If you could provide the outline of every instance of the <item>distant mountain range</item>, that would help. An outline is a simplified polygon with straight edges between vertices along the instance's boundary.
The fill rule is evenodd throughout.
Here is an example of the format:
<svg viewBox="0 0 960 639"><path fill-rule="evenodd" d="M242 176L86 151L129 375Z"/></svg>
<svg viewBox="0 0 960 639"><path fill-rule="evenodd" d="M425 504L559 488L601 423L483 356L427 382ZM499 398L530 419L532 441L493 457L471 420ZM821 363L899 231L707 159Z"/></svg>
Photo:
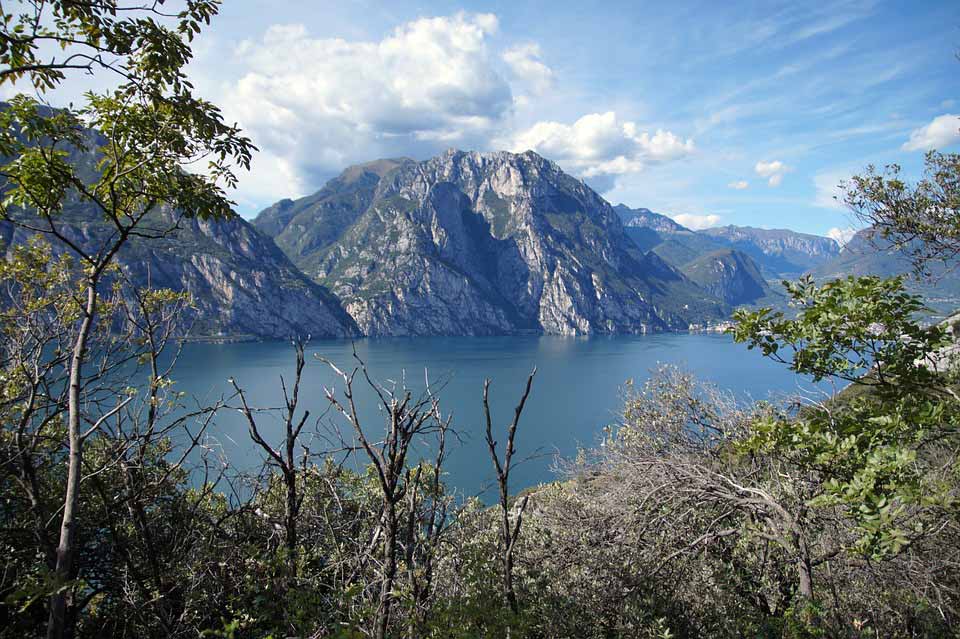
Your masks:
<svg viewBox="0 0 960 639"><path fill-rule="evenodd" d="M865 229L858 232L844 247L838 257L810 270L815 279L822 281L850 275L875 275L885 277L908 274L905 283L907 289L922 296L929 307L938 315L948 315L960 308L960 261L955 260L950 263L933 262L927 277L921 278L910 277L911 265L904 252L886 241L871 229Z"/></svg>
<svg viewBox="0 0 960 639"><path fill-rule="evenodd" d="M636 333L688 329L720 322L738 305L781 305L776 281L809 272L823 278L855 273L896 274L909 267L890 251L878 250L860 233L842 251L832 239L788 231L731 226L694 231L655 211L611 205L582 182L535 153L482 153L450 151L421 163L407 158L379 160L349 168L310 197L282 200L261 212L251 224L236 216L220 221L188 221L174 234L161 240L132 240L118 258L133 282L190 291L194 295L193 335L281 338L296 334L330 337L362 335L485 335L523 333L577 334ZM91 209L73 205L60 218L75 241L92 245L106 228ZM960 297L960 278L945 270L938 286L923 290L948 304ZM7 222L0 224L0 251L25 241L27 235ZM95 158L75 154L70 159L93 170ZM157 212L158 224L173 213Z"/></svg>
<svg viewBox="0 0 960 639"><path fill-rule="evenodd" d="M749 256L767 279L790 279L837 258L840 253L840 246L832 239L788 230L775 230L734 226L715 227L697 231L687 229L668 217L645 209L630 209L622 204L615 208L635 241L646 250L653 250L669 261L679 265L700 256L706 251L733 249Z"/></svg>
<svg viewBox="0 0 960 639"><path fill-rule="evenodd" d="M781 305L785 300L780 294L780 281L793 279L808 273L818 282L852 275L874 275L885 277L904 275L907 289L922 296L934 313L947 314L960 306L960 263L934 265L929 278L911 278L911 264L904 251L883 240L870 229L860 230L842 249L833 239L781 229L775 230L733 226L718 227L695 231L684 227L668 217L645 208L634 209L619 204L615 209L623 222L627 233L644 250L656 253L706 290L734 305Z"/></svg>

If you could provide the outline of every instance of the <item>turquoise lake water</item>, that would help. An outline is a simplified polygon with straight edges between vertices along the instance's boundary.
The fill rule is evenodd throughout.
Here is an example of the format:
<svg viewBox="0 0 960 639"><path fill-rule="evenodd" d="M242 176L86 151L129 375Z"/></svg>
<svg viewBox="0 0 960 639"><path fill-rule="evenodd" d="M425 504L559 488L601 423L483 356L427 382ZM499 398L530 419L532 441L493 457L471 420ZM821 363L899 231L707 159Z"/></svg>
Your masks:
<svg viewBox="0 0 960 639"><path fill-rule="evenodd" d="M451 444L446 481L465 495L479 494L488 488L493 475L483 435L482 390L484 378L490 378L494 425L504 432L529 371L535 366L539 369L516 437L517 459L524 459L511 476L513 491L555 478L552 468L556 458L574 456L578 448L596 445L604 427L616 423L626 381L633 378L639 385L660 362L677 365L746 399L768 399L811 387L782 365L769 361L723 334L660 334L656 335L578 338L546 336L471 338L406 338L357 340L356 350L377 380L406 380L411 389L422 390L426 373L439 394L443 411L451 414L458 436ZM283 341L227 344L186 344L173 376L179 389L208 402L230 394L229 377L235 378L248 395L251 405L274 407L281 405L280 377L291 380L294 366L293 348ZM300 404L312 413L305 440L313 452L340 446L332 434L337 428L349 438L349 427L330 412L323 391L324 386L339 388L337 377L312 355L318 353L345 369L352 366L353 347L349 341L316 341L309 343ZM249 440L244 418L234 410L220 413L209 432L235 467L254 468L261 453ZM383 423L369 392L359 381L355 384L360 411L370 433L382 433ZM264 413L259 420L266 439L279 444L280 417ZM416 454L433 456L428 447L420 447ZM315 428L314 417L326 414Z"/></svg>

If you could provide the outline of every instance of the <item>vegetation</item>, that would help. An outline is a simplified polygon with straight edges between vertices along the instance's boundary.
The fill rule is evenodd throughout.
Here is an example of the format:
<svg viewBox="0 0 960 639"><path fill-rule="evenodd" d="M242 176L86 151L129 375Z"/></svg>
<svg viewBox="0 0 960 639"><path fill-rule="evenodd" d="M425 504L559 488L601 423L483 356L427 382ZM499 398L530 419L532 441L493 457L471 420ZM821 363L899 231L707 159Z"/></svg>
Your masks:
<svg viewBox="0 0 960 639"><path fill-rule="evenodd" d="M960 253L960 154L929 151L925 159L925 178L913 186L900 178L901 170L898 165L888 165L882 172L870 165L864 175L853 177L845 187L843 202L864 222L877 231L878 236L910 255L915 270L921 274L927 274L935 264L948 263Z"/></svg>
<svg viewBox="0 0 960 639"><path fill-rule="evenodd" d="M217 9L212 1L192 1L176 16L161 16L158 11L108 2L79 3L65 2L28 2L21 14L3 14L0 83L28 78L39 92L55 87L71 71L107 70L118 77L119 87L108 94L87 93L84 108L44 114L36 100L18 95L0 116L0 155L9 159L0 171L5 187L0 217L30 231L49 235L80 260L79 290L82 302L74 308L76 320L65 324L62 339L67 344L65 389L67 460L62 508L48 515L60 520L59 540L50 558L48 638L66 637L75 623L77 589L71 585L77 578L84 449L90 436L121 409L122 404L101 416L87 429L91 400L82 394L90 376L84 370L96 355L92 340L108 309L101 308L101 288L118 252L132 235L163 236L177 227L146 229L142 221L157 208L167 207L185 216L212 217L229 215L229 204L220 185L236 182L228 162L249 163L252 146L235 128L224 124L216 107L193 97L183 69L192 57L188 42ZM60 229L56 220L61 210L78 202L88 202L102 213L110 228L94 250L82 248ZM87 175L69 161L71 155L95 154L98 175ZM65 58L42 59L40 49L45 42L60 46ZM86 140L80 122L110 134L108 140ZM183 167L207 159L207 177L185 172ZM14 402L14 411L29 410L33 396L29 391L26 409ZM174 28L163 25L162 19L175 17ZM49 378L35 383L46 387ZM35 437L47 438L42 430Z"/></svg>
<svg viewBox="0 0 960 639"><path fill-rule="evenodd" d="M821 285L805 280L785 285L797 311L794 317L766 309L739 312L734 337L804 375L851 385L824 401L744 405L676 370L662 369L626 398L622 419L600 446L569 461L559 482L518 495L509 493L518 429L535 374L529 376L501 445L490 411L490 381L482 387L486 442L498 487L497 505L455 500L442 480L448 440L456 431L433 388L417 395L400 382L379 382L358 357L348 369L327 361L340 383L324 392L334 419L331 451L310 450L305 434L324 425L299 408L307 345L294 339L295 378L280 381L281 408L251 406L239 379L231 396L202 406L174 390L174 328L189 298L170 291L134 287L113 261L129 238L159 239L175 230L178 218L230 216L222 185L233 182L230 163L247 164L252 148L236 129L222 124L215 107L193 97L182 74L190 38L217 8L213 2L188 2L170 28L144 8L105 3L35 2L32 13L4 16L1 81L29 77L37 88L54 86L68 70L102 68L120 75L121 88L104 95L89 94L83 109L48 112L21 96L2 112L3 219L41 236L0 262L0 545L5 557L0 580L0 637L421 637L955 637L960 627L960 399L951 348L953 326L919 324L920 299L904 291L902 279L850 278ZM241 473L217 456L204 435L219 411L239 410L264 463L255 473ZM868 176L854 185L850 202L880 213L891 199L942 212L925 183L910 188ZM59 226L60 216L78 201L97 206L104 220L97 250L79 247ZM369 386L379 405L382 424L365 423L355 405L355 385ZM53 37L80 49L63 59L41 60L37 43ZM77 154L97 155L97 174L82 174L69 159ZM956 184L956 161L939 165L936 184ZM281 441L272 442L260 424L275 416L283 426ZM951 239L949 220L927 220L934 238ZM199 158L213 158L205 176L182 169ZM890 234L910 233L899 216L889 215ZM107 133L103 140L80 135L90 123ZM944 253L916 253L918 270ZM158 209L170 210L170 226L156 225ZM413 453L429 445L429 459Z"/></svg>

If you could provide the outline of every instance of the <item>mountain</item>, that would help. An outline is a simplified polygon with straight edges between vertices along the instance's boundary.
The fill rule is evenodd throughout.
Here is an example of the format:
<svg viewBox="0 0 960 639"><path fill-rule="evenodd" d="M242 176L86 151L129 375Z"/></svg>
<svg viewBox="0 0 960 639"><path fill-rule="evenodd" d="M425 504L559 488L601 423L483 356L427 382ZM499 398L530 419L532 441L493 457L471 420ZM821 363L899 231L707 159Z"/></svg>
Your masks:
<svg viewBox="0 0 960 639"><path fill-rule="evenodd" d="M387 173L399 167L414 162L408 158L379 160L350 167L339 176L331 180L316 194L295 201L288 199L281 200L258 215L255 222L258 229L277 240L278 244L294 247L297 253L308 253L320 247L325 246L356 220L356 216L366 210L381 178ZM317 226L322 219L324 226ZM290 224L295 217L298 222Z"/></svg>
<svg viewBox="0 0 960 639"><path fill-rule="evenodd" d="M320 337L345 337L357 334L356 326L328 292L302 275L270 240L237 215L229 219L216 221L181 220L179 230L161 239L131 238L118 255L118 263L135 285L191 292L194 304L184 321L191 337L287 338L293 335ZM83 210L66 211L60 224L67 235L81 246L94 246L102 228L100 220ZM30 234L3 221L0 225L0 250L8 253L11 247L25 242ZM159 223L171 222L170 214L157 215Z"/></svg>
<svg viewBox="0 0 960 639"><path fill-rule="evenodd" d="M835 241L829 238L784 230L772 230L730 225L694 231L679 224L667 216L643 208L635 209L619 204L615 208L630 236L642 250L653 250L670 263L679 267L707 253L723 249L735 249L749 256L767 279L792 279L839 256L839 247Z"/></svg>
<svg viewBox="0 0 960 639"><path fill-rule="evenodd" d="M645 208L635 209L620 204L613 208L624 223L627 234L642 250L651 252L677 268L688 278L708 293L731 305L755 304L761 301L778 303L777 295L770 288L754 260L743 251L729 247L725 241L688 229L668 217Z"/></svg>
<svg viewBox="0 0 960 639"><path fill-rule="evenodd" d="M815 268L837 257L840 251L839 245L833 240L829 238L780 229L764 229L730 226L703 229L699 233L717 242L742 251L754 259L768 277L780 279L791 279L811 269Z"/></svg>
<svg viewBox="0 0 960 639"><path fill-rule="evenodd" d="M626 228L648 228L660 233L668 233L689 232L689 230L667 216L656 213L646 208L633 209L619 203L614 209Z"/></svg>
<svg viewBox="0 0 960 639"><path fill-rule="evenodd" d="M669 263L679 268L704 254L726 248L726 244L714 240L679 224L667 216L657 213L645 208L633 209L621 204L614 207L624 224L628 236L644 251L653 251Z"/></svg>
<svg viewBox="0 0 960 639"><path fill-rule="evenodd" d="M352 167L310 197L276 203L253 220L306 274L338 296L363 333L373 335L482 335L530 331L560 334L631 333L676 329L724 317L729 309L656 255L644 253L630 240L612 207L590 188L535 153L469 153L452 150L426 161L388 160Z"/></svg>
<svg viewBox="0 0 960 639"><path fill-rule="evenodd" d="M876 275L884 278L907 273L911 270L911 264L906 255L891 244L874 235L872 229L862 229L855 234L835 258L809 271L815 278L826 280L849 276Z"/></svg>
<svg viewBox="0 0 960 639"><path fill-rule="evenodd" d="M706 291L731 305L756 304L774 295L754 261L747 254L735 249L721 249L693 259L680 268L684 274Z"/></svg>
<svg viewBox="0 0 960 639"><path fill-rule="evenodd" d="M330 293L304 276L271 240L234 213L228 219L207 221L180 219L177 230L158 240L131 236L117 257L118 263L135 285L191 292L194 303L183 324L192 337L285 338L295 335L322 337L346 337L358 334L356 325ZM92 206L69 199L57 219L62 232L84 249L98 246L101 239L112 230ZM95 152L71 148L67 158L87 180L96 179L98 157ZM8 255L12 247L26 242L31 234L4 220L0 225L0 255ZM143 222L150 227L168 229L181 217L166 209L151 215ZM102 146L106 139L95 130L86 130L83 135L92 146ZM31 213L21 212L20 217L29 218Z"/></svg>
<svg viewBox="0 0 960 639"><path fill-rule="evenodd" d="M929 306L939 312L950 312L960 306L960 260L954 259L947 263L932 263L928 277L919 279L913 276L911 263L906 252L876 234L872 228L860 230L843 248L838 256L809 272L818 282L849 276L875 275L881 277L906 276L905 283L907 289L922 296Z"/></svg>

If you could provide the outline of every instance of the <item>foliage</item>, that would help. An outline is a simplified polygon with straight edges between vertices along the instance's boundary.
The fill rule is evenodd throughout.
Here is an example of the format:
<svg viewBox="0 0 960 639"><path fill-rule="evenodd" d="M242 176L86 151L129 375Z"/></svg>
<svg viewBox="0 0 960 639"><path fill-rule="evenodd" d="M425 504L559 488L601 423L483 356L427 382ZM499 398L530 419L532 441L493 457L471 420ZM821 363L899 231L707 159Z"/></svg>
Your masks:
<svg viewBox="0 0 960 639"><path fill-rule="evenodd" d="M21 5L20 13L3 13L0 28L0 64L5 67L0 73L0 84L27 77L40 92L55 87L72 71L109 71L128 79L141 78L159 82L184 82L177 70L183 67L192 55L188 43L218 10L218 0L189 0L180 12L165 14L160 4L154 6L111 0L98 0L78 3L66 0L47 2L29 0ZM45 59L43 50L51 45L64 53L59 60L55 54ZM172 21L173 28L165 25Z"/></svg>
<svg viewBox="0 0 960 639"><path fill-rule="evenodd" d="M954 459L960 406L953 389L956 380L950 359L938 356L949 340L943 325L922 326L916 318L923 305L919 298L904 292L902 278L853 277L817 286L809 278L786 286L799 313L793 319L765 308L754 312L739 311L733 337L817 381L832 378L851 382L869 392L847 392L840 400L809 408L799 418L760 420L745 448L783 457L796 464L815 469L824 477L824 492L809 502L816 507L843 507L856 524L860 536L854 548L877 559L898 553L914 539L941 525L944 510L956 509L956 491L949 477Z"/></svg>
<svg viewBox="0 0 960 639"><path fill-rule="evenodd" d="M841 186L843 190L842 201L881 237L909 255L917 274L927 274L934 262L946 263L960 255L960 154L929 151L925 159L925 177L913 185L901 178L901 168L895 164L888 165L882 172L870 164L863 175L855 176Z"/></svg>
<svg viewBox="0 0 960 639"><path fill-rule="evenodd" d="M902 278L851 277L818 285L809 277L783 284L797 313L795 318L788 318L783 312L761 309L753 312L741 309L735 313L734 338L789 366L798 373L809 376L815 381L831 378L862 384L876 385L884 390L925 387L932 383L938 373L931 365L934 354L945 345L947 337L940 325L921 326L916 317L923 308L922 299L904 291Z"/></svg>
<svg viewBox="0 0 960 639"><path fill-rule="evenodd" d="M45 234L79 259L81 268L78 321L61 325L69 347L66 377L59 382L66 395L48 403L65 411L67 450L62 509L53 509L49 520L60 520L58 543L44 540L55 577L49 605L48 638L59 639L73 635L77 612L94 601L97 589L86 598L77 587L66 588L80 571L82 512L85 485L84 447L134 400L97 384L126 361L123 342L94 350L102 318L111 316L113 308L101 305L105 280L114 267L115 256L131 237L162 237L176 230L180 217L224 217L231 213L223 187L235 185L232 163L248 168L253 147L235 126L226 125L217 107L194 96L184 70L192 55L188 43L217 10L216 1L190 0L177 16L164 16L159 5L124 5L108 0L104 2L28 2L20 14L3 14L0 32L0 85L28 77L40 92L55 87L69 70L103 70L117 74L119 86L106 94L86 93L83 108L52 111L21 94L0 112L0 174L3 190L0 219L29 232ZM168 430L157 431L157 401L163 391L156 360L170 333L148 320L151 374L146 422L124 437L135 451L145 452ZM101 213L107 230L84 247L57 221L63 210L77 204L90 205ZM151 229L144 220L161 209L172 213L167 224ZM129 506L137 527L145 528L140 492ZM28 409L39 388L48 389L46 365L28 393ZM65 51L66 59L42 59L43 44L53 44ZM96 158L96 170L91 173L82 162L70 161L84 155ZM141 313L155 301L148 295L134 295ZM20 422L20 435L33 424L32 410ZM20 321L35 324L38 315L28 308ZM160 571L153 565L154 588L162 589ZM203 173L189 173L186 167L204 161ZM81 124L102 131L101 135L85 133ZM36 469L22 467L28 484ZM43 437L42 428L33 430L33 442ZM137 473L131 469L125 476L128 485ZM163 22L172 18L177 26L170 28ZM109 398L116 402L113 408L104 407ZM100 358L99 370L88 365ZM118 463L126 465L125 450Z"/></svg>
<svg viewBox="0 0 960 639"><path fill-rule="evenodd" d="M343 387L324 392L346 433L331 428L344 453L361 451L367 467L347 465L300 442L309 415L297 409L305 344L296 339L296 380L280 380L284 406L278 411L250 406L238 381L232 397L197 405L177 390L169 344L187 295L132 287L113 259L131 237L154 240L175 232L181 217L227 217L233 165L247 166L254 147L211 104L194 97L184 74L191 39L218 9L212 0L187 0L182 11L162 14L163 3L28 1L20 13L1 16L0 84L27 78L40 90L52 88L72 70L115 72L120 86L105 94L88 94L81 109L50 110L21 95L0 113L4 220L55 242L32 241L0 261L0 503L0 637L31 636L47 624L51 637L531 637L778 637L955 636L960 623L960 520L958 506L960 397L945 348L949 331L917 322L921 304L897 279L851 278L818 286L808 278L786 286L798 311L795 318L765 309L737 314L736 339L814 379L850 382L854 388L818 404L743 404L679 371L661 368L642 387L628 389L622 419L597 447L570 461L560 482L510 496L509 468L528 383L500 449L488 414L486 436L500 491L496 509L474 499L458 502L443 481L446 436L455 434L435 395L375 381L359 357L347 372L329 362ZM912 189L893 175L856 178L847 203L874 216L888 237L923 241L939 257L955 242L957 157L931 154L928 179ZM206 433L218 410L241 410L265 464L250 474L224 464ZM92 250L76 244L60 224L81 203L103 213ZM355 379L377 394L383 424L363 424L353 400ZM257 423L276 412L286 428L279 447ZM65 47L62 59L42 54L50 42ZM79 156L95 158L96 171L83 170ZM416 456L425 444L436 455L427 461Z"/></svg>

